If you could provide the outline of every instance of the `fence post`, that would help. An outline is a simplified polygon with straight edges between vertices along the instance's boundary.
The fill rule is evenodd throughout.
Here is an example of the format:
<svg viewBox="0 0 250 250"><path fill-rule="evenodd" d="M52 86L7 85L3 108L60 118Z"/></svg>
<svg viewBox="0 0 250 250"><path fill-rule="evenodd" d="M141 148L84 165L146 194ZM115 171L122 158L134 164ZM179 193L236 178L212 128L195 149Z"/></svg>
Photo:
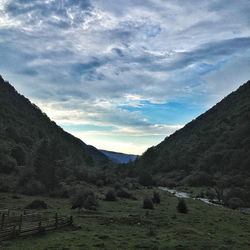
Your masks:
<svg viewBox="0 0 250 250"><path fill-rule="evenodd" d="M74 224L73 223L73 216L70 216L70 225Z"/></svg>
<svg viewBox="0 0 250 250"><path fill-rule="evenodd" d="M58 224L58 214L56 212L55 217L55 227L57 230Z"/></svg>
<svg viewBox="0 0 250 250"><path fill-rule="evenodd" d="M21 233L22 221L23 217L21 213L20 218L18 231L19 235Z"/></svg>
<svg viewBox="0 0 250 250"><path fill-rule="evenodd" d="M11 239L15 238L15 234L16 232L15 227L17 226L14 225L12 230L11 237L10 235Z"/></svg>
<svg viewBox="0 0 250 250"><path fill-rule="evenodd" d="M41 232L42 231L41 224L41 218L38 224L38 231Z"/></svg>
<svg viewBox="0 0 250 250"><path fill-rule="evenodd" d="M5 215L3 212L2 216L2 220L1 227L3 230L4 225Z"/></svg>

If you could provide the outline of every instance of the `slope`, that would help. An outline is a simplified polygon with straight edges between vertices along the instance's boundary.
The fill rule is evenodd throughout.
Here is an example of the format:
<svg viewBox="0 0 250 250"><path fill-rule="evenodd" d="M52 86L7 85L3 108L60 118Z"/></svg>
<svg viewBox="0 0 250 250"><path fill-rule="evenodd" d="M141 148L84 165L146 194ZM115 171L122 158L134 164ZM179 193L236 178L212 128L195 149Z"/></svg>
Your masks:
<svg viewBox="0 0 250 250"><path fill-rule="evenodd" d="M162 176L161 180L167 185L181 185L188 184L194 186L200 186L205 185L214 186L218 181L223 182L225 187L241 187L249 192L250 188L250 80L237 90L226 97L220 102L210 109L167 138L157 146L149 148L139 159L135 164L136 173L138 174L145 170L156 176Z"/></svg>
<svg viewBox="0 0 250 250"><path fill-rule="evenodd" d="M52 121L35 105L31 103L28 99L21 95L7 82L0 77L0 173L10 175L15 175L19 177L17 182L23 186L29 183L34 186L34 189L54 189L59 181L71 176L77 176L82 169L91 169L101 161L108 161L107 157L95 148L87 145L79 139L66 132Z"/></svg>

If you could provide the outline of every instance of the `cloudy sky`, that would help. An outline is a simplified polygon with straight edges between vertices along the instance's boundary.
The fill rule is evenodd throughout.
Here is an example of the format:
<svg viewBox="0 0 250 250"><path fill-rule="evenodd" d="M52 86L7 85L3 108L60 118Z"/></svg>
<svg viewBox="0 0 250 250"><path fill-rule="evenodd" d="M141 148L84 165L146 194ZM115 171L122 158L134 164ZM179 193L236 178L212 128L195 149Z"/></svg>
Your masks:
<svg viewBox="0 0 250 250"><path fill-rule="evenodd" d="M250 0L242 0L100 0L0 0L0 74L20 92L37 105L62 127L87 143L103 149L139 154L151 146L157 144L167 136L206 110L250 78Z"/></svg>

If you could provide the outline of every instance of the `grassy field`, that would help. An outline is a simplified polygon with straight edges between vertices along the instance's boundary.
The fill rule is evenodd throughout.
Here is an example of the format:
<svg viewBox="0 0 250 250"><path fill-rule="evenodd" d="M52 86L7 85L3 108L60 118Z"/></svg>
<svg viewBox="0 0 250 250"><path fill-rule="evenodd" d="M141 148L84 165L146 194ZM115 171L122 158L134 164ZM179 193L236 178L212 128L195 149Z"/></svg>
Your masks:
<svg viewBox="0 0 250 250"><path fill-rule="evenodd" d="M0 209L5 208L17 208L22 209L33 200L38 198L44 200L49 206L48 211L52 212L56 212L63 215L74 215L74 223L78 228L65 228L52 232L48 232L43 235L29 236L12 240L5 241L0 243L0 249L22 249L26 250L55 249L151 249L229 249L250 249L250 215L245 214L232 210L208 205L197 200L187 199L186 202L189 210L188 214L181 214L176 211L176 207L178 199L164 191L159 191L161 198L161 204L155 206L154 210L141 209L144 196L152 197L153 189L145 189L132 192L139 200L134 200L120 199L114 202L103 201L100 195L99 207L96 212L83 211L80 213L76 210L70 210L70 199L61 199L38 197L32 197L20 195L19 200L11 194L3 193L0 194ZM99 193L104 192L104 190L99 190Z"/></svg>

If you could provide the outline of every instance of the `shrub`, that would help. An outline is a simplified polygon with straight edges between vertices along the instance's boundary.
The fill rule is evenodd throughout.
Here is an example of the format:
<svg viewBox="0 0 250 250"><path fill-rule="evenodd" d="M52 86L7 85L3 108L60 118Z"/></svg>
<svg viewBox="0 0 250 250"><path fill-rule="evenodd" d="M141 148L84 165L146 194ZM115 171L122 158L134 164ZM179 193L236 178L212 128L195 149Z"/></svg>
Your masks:
<svg viewBox="0 0 250 250"><path fill-rule="evenodd" d="M236 197L240 199L244 202L248 202L249 200L249 195L246 190L241 188L236 187L231 189L226 193L225 198L225 204L228 205L229 200L232 198Z"/></svg>
<svg viewBox="0 0 250 250"><path fill-rule="evenodd" d="M161 200L160 198L160 194L159 193L155 191L153 195L152 201L154 202L152 203L159 204L160 204Z"/></svg>
<svg viewBox="0 0 250 250"><path fill-rule="evenodd" d="M10 191L10 189L9 182L5 179L7 178L1 178L0 181L0 192L6 192Z"/></svg>
<svg viewBox="0 0 250 250"><path fill-rule="evenodd" d="M75 196L74 194L71 201L72 207L71 207L72 209L79 208L79 209L84 208L90 210L96 210L98 206L98 203L94 194L91 190L85 190L81 188L76 191Z"/></svg>
<svg viewBox="0 0 250 250"><path fill-rule="evenodd" d="M149 186L153 185L153 180L151 175L149 174L151 173L149 173L145 171L144 173L143 171L139 177L139 183L144 186Z"/></svg>
<svg viewBox="0 0 250 250"><path fill-rule="evenodd" d="M11 127L7 127L9 128L6 128L5 132L7 137L11 138L13 140L18 143L20 140L20 138L15 128Z"/></svg>
<svg viewBox="0 0 250 250"><path fill-rule="evenodd" d="M177 207L177 211L180 213L187 213L188 211L186 204L184 199L179 199L179 201Z"/></svg>
<svg viewBox="0 0 250 250"><path fill-rule="evenodd" d="M69 191L66 185L60 184L56 189L51 192L50 193L50 197L66 198L69 198Z"/></svg>
<svg viewBox="0 0 250 250"><path fill-rule="evenodd" d="M214 191L213 193L213 191L209 189L209 190L206 191L206 197L210 200L214 200L216 195Z"/></svg>
<svg viewBox="0 0 250 250"><path fill-rule="evenodd" d="M121 189L117 191L117 196L121 198L125 198L135 200L137 200L136 197L135 197L130 193L123 189Z"/></svg>
<svg viewBox="0 0 250 250"><path fill-rule="evenodd" d="M27 136L22 136L24 137L20 137L22 138L20 139L22 143L23 143L29 148L31 148L33 144L33 139L32 141L31 137Z"/></svg>
<svg viewBox="0 0 250 250"><path fill-rule="evenodd" d="M103 180L99 179L98 181L97 179L96 185L99 187L103 187L104 183Z"/></svg>
<svg viewBox="0 0 250 250"><path fill-rule="evenodd" d="M98 204L96 197L93 195L89 195L86 200L84 204L84 208L90 210L97 210Z"/></svg>
<svg viewBox="0 0 250 250"><path fill-rule="evenodd" d="M238 209L236 208L244 207L245 205L243 201L239 198L237 197L233 197L232 199L231 197L228 201L228 206L233 209Z"/></svg>
<svg viewBox="0 0 250 250"><path fill-rule="evenodd" d="M110 190L106 193L105 200L108 201L116 201L116 192L115 194L114 190Z"/></svg>
<svg viewBox="0 0 250 250"><path fill-rule="evenodd" d="M2 155L4 156L0 156L0 170L2 173L9 174L15 169L17 165L16 160L11 157L7 155Z"/></svg>
<svg viewBox="0 0 250 250"><path fill-rule="evenodd" d="M25 207L27 208L25 209L47 209L48 207L46 203L44 201L40 200L35 200L33 201Z"/></svg>
<svg viewBox="0 0 250 250"><path fill-rule="evenodd" d="M199 173L194 173L194 174L189 176L187 179L187 183L191 186L209 186L213 185L213 181L211 180L213 180L212 176L204 172L197 172Z"/></svg>
<svg viewBox="0 0 250 250"><path fill-rule="evenodd" d="M121 189L121 184L118 182L117 181L114 185L115 190L117 190Z"/></svg>
<svg viewBox="0 0 250 250"><path fill-rule="evenodd" d="M17 164L22 166L25 165L26 159L25 151L24 151L22 147L18 145L19 146L16 146L12 149L11 154L11 155L17 162Z"/></svg>
<svg viewBox="0 0 250 250"><path fill-rule="evenodd" d="M152 200L148 198L145 198L143 201L143 209L154 209L154 206Z"/></svg>
<svg viewBox="0 0 250 250"><path fill-rule="evenodd" d="M24 187L23 193L27 195L37 195L44 194L45 192L45 187L41 182L34 179L32 179L26 183Z"/></svg>

